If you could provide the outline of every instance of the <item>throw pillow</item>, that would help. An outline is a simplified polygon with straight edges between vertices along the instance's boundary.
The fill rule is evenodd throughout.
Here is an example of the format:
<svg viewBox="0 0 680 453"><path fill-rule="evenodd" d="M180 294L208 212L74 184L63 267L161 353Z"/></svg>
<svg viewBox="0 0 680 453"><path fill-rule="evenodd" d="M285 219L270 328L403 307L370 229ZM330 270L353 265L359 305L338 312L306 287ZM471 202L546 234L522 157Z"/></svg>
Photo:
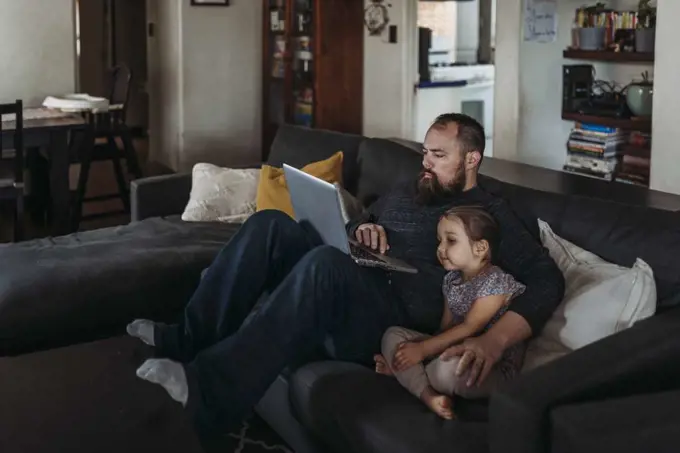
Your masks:
<svg viewBox="0 0 680 453"><path fill-rule="evenodd" d="M532 368L552 360L572 351L628 328L637 322L653 315L656 310L656 289L653 272L649 265L639 258L631 268L610 263L562 238L555 234L547 223L539 219L539 225L541 240L565 277L565 297L551 317L540 336L530 343L528 348L524 369Z"/></svg>
<svg viewBox="0 0 680 453"><path fill-rule="evenodd" d="M289 193L286 183L283 169L267 165L263 165L257 192L257 211L268 209L277 209L282 211L294 218L294 214ZM329 158L325 160L311 163L302 168L302 171L317 177L331 183L342 183L342 174L343 152L339 151Z"/></svg>
<svg viewBox="0 0 680 453"><path fill-rule="evenodd" d="M183 221L200 222L209 222L242 223L255 212L256 204L256 198L260 169L238 169L224 168L206 163L200 163L193 166L192 177L192 187L189 201L181 217Z"/></svg>

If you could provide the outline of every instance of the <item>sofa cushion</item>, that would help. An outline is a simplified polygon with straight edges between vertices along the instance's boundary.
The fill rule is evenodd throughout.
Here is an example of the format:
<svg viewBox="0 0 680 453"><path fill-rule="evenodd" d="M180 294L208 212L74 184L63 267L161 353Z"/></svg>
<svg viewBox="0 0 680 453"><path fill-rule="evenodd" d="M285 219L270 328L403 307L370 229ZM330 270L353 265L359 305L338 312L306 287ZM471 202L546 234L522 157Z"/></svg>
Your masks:
<svg viewBox="0 0 680 453"><path fill-rule="evenodd" d="M257 211L272 209L279 210L294 218L295 214L285 174L283 169L267 165L263 165L261 171L257 192ZM310 163L300 169L305 173L316 177L331 184L341 182L342 178L343 153L339 151L333 154L330 158Z"/></svg>
<svg viewBox="0 0 680 453"><path fill-rule="evenodd" d="M597 255L607 261L626 267L632 267L638 258L643 260L653 269L657 292L657 311L680 305L680 274L677 259L680 254L680 212L675 212L577 196L544 192L501 182L490 177L481 177L480 184L483 188L507 199L524 224L538 240L539 236L537 218L546 221L557 235Z"/></svg>
<svg viewBox="0 0 680 453"><path fill-rule="evenodd" d="M361 365L332 361L311 363L297 370L291 378L291 400L294 411L303 424L335 451L360 453L367 452L422 453L479 453L488 451L485 420L486 406L484 401L469 402L460 398L453 402L459 421L444 421L399 385L395 379L379 375Z"/></svg>
<svg viewBox="0 0 680 453"><path fill-rule="evenodd" d="M285 163L300 169L310 163L327 159L337 152L342 151L344 156L343 163L343 184L351 193L355 193L357 181L357 157L360 143L365 139L361 136L318 129L311 129L299 126L283 125L279 128L272 144L267 163L272 166L280 167Z"/></svg>
<svg viewBox="0 0 680 453"><path fill-rule="evenodd" d="M359 179L356 197L367 207L381 196L387 193L396 183L410 179L415 179L422 166L422 155L412 149L388 139L371 138L363 141L360 146L358 159L359 171Z"/></svg>
<svg viewBox="0 0 680 453"><path fill-rule="evenodd" d="M257 190L261 169L243 169L225 168L207 163L199 163L193 166L192 177L192 187L189 201L181 217L183 221L218 221L228 223L242 223L255 212Z"/></svg>
<svg viewBox="0 0 680 453"><path fill-rule="evenodd" d="M177 218L153 218L123 226L89 231L56 238L50 238L0 246L0 262L9 263L0 275L0 355L23 352L89 340L123 330L125 324L137 317L174 320L195 290L202 270L210 264L219 251L240 226L235 224L183 222Z"/></svg>

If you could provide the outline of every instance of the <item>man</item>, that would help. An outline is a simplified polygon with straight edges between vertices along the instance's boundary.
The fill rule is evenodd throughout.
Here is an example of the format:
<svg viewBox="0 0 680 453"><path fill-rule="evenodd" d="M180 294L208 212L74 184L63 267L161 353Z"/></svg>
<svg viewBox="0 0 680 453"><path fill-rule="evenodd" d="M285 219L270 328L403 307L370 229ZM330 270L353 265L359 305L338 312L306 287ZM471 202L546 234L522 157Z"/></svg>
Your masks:
<svg viewBox="0 0 680 453"><path fill-rule="evenodd" d="M150 359L136 373L142 378L162 385L173 398L185 405L194 418L204 441L237 425L286 366L303 361L323 346L335 359L370 363L387 326L398 325L430 333L438 329L442 307L441 283L445 272L437 261L436 227L441 214L454 205L482 204L497 218L503 234L495 262L527 286L525 293L513 301L509 312L487 333L462 344L456 352L462 356L460 372L469 372L469 386L482 382L505 349L539 332L563 296L564 282L560 272L545 250L530 236L503 201L490 195L477 186L477 174L486 143L482 125L462 114L446 114L437 118L424 139L423 169L416 181L405 182L370 207L367 217L348 223L348 233L373 249L404 259L418 268L418 274L398 274L356 265L349 256L332 247L322 245L319 237L279 211L263 211L252 216L218 255L187 306L182 323L168 326L137 319L128 328L129 333L156 347L160 355L170 359ZM264 293L267 298L254 310L255 305Z"/></svg>

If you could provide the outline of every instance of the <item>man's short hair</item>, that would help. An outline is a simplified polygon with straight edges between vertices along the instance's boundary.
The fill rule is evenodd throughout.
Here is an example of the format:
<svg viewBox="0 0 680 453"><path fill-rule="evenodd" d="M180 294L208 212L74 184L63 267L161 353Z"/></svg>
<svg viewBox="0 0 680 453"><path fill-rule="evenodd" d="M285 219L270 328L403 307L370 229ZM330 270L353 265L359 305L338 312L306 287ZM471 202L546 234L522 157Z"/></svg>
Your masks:
<svg viewBox="0 0 680 453"><path fill-rule="evenodd" d="M444 128L452 123L456 123L458 127L458 133L457 138L464 156L469 152L478 151L483 158L486 141L484 127L475 119L467 115L459 113L447 113L438 116L433 122L431 127L440 128Z"/></svg>

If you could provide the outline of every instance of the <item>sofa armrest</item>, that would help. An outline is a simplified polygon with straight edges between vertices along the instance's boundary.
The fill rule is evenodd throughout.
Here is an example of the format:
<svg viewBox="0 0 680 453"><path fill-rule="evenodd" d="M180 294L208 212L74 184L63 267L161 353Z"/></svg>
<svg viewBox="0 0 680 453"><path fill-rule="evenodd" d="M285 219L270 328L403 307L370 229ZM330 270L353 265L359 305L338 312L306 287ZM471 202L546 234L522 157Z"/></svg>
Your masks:
<svg viewBox="0 0 680 453"><path fill-rule="evenodd" d="M662 391L676 388L680 373L680 339L677 333L680 328L680 308L676 308L643 321L628 329L578 350L554 362L529 372L492 396L490 404L490 452L519 453L547 452L550 429L549 418L551 409L561 406Z"/></svg>
<svg viewBox="0 0 680 453"><path fill-rule="evenodd" d="M551 412L551 453L651 452L672 451L677 448L678 430L680 423L680 414L678 410L680 403L680 390L640 395L559 407Z"/></svg>
<svg viewBox="0 0 680 453"><path fill-rule="evenodd" d="M138 179L131 182L131 221L138 221L153 217L158 217L181 214L188 203L191 189L192 179L191 174L172 174Z"/></svg>

